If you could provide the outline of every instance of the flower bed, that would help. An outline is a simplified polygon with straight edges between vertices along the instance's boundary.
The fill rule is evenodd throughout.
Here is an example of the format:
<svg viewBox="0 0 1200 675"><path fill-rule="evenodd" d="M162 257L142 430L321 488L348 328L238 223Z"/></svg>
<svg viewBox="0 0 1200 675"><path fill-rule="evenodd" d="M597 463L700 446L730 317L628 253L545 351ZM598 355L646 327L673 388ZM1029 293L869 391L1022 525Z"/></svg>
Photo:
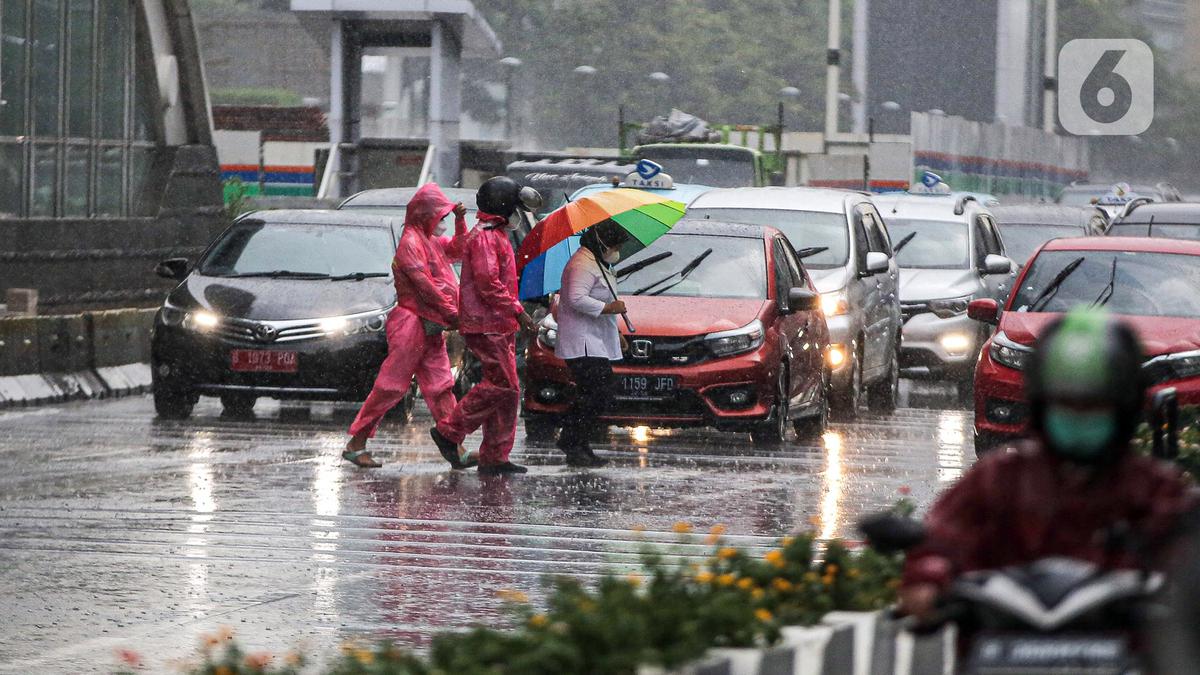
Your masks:
<svg viewBox="0 0 1200 675"><path fill-rule="evenodd" d="M517 626L509 631L483 627L435 636L427 656L418 656L387 643L347 646L322 672L333 674L458 675L488 674L557 675L563 673L635 673L655 669L676 670L717 648L765 648L780 643L785 627L816 625L830 612L872 612L892 604L902 563L901 556L886 556L868 548L853 552L836 540L821 548L812 532L785 537L760 558L725 542L723 526L717 525L703 538L712 549L702 564L678 564L669 547L646 547L639 572L623 577L605 576L592 588L570 577L554 578L545 609L534 608L522 593L502 590L501 597ZM199 663L186 672L198 675L272 674L289 675L300 672L307 660L299 653L281 657L244 653L229 634L205 637ZM685 523L676 526L682 545L699 542ZM125 672L139 669L137 654L124 653Z"/></svg>

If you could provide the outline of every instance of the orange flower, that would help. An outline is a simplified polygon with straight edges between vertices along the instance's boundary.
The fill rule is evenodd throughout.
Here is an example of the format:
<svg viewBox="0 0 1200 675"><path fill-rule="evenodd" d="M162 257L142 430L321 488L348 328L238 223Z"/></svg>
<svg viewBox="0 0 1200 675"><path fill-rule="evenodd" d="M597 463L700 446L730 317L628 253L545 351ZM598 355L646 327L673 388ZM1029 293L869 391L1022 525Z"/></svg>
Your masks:
<svg viewBox="0 0 1200 675"><path fill-rule="evenodd" d="M812 583L818 580L818 575L814 572L810 571L803 575L803 579L805 582Z"/></svg>
<svg viewBox="0 0 1200 675"><path fill-rule="evenodd" d="M631 573L626 576L627 581L631 586L636 587L640 586L642 582L642 578L638 575L633 573Z"/></svg>
<svg viewBox="0 0 1200 675"><path fill-rule="evenodd" d="M757 600L763 598L764 593L763 589L759 588L755 588L751 590L752 599L753 598Z"/></svg>
<svg viewBox="0 0 1200 675"><path fill-rule="evenodd" d="M771 550L764 557L767 562L778 568L784 567L785 563L782 551L778 550Z"/></svg>
<svg viewBox="0 0 1200 675"><path fill-rule="evenodd" d="M221 641L221 639L215 635L204 635L202 637L203 647L207 650L215 647L219 645Z"/></svg>
<svg viewBox="0 0 1200 675"><path fill-rule="evenodd" d="M724 534L727 530L726 526L722 524L714 524L710 529L710 534L718 537Z"/></svg>
<svg viewBox="0 0 1200 675"><path fill-rule="evenodd" d="M730 586L735 583L736 577L732 574L726 573L720 575L716 577L716 581L719 585L724 586Z"/></svg>
<svg viewBox="0 0 1200 675"><path fill-rule="evenodd" d="M819 516L813 516L808 519L808 523L814 527L821 527L821 520Z"/></svg>
<svg viewBox="0 0 1200 675"><path fill-rule="evenodd" d="M731 547L723 547L717 551L717 558L724 560L734 557L738 552L737 550Z"/></svg>
<svg viewBox="0 0 1200 675"><path fill-rule="evenodd" d="M132 668L137 669L142 667L142 657L136 652L129 649L120 649L118 652L118 656L122 662Z"/></svg>
<svg viewBox="0 0 1200 675"><path fill-rule="evenodd" d="M784 548L790 547L794 542L794 537L788 536L781 539L781 547Z"/></svg>
<svg viewBox="0 0 1200 675"><path fill-rule="evenodd" d="M374 662L374 654L370 651L366 649L359 649L354 652L354 658L359 664L368 665Z"/></svg>
<svg viewBox="0 0 1200 675"><path fill-rule="evenodd" d="M222 665L217 667L214 671L214 675L233 675L233 671L227 666Z"/></svg>
<svg viewBox="0 0 1200 675"><path fill-rule="evenodd" d="M496 592L497 597L506 602L517 603L527 603L530 599L525 593L510 589L502 589Z"/></svg>
<svg viewBox="0 0 1200 675"><path fill-rule="evenodd" d="M246 667L252 670L265 670L274 657L269 653L263 652L247 655L245 661Z"/></svg>
<svg viewBox="0 0 1200 675"><path fill-rule="evenodd" d="M773 614L768 610L764 608L760 608L755 611L755 615L758 620L765 623L773 620Z"/></svg>
<svg viewBox="0 0 1200 675"><path fill-rule="evenodd" d="M755 586L753 579L746 577L738 580L737 583L738 588L744 590L748 590Z"/></svg>
<svg viewBox="0 0 1200 675"><path fill-rule="evenodd" d="M298 652L293 651L288 654L285 659L285 663L289 666L294 667L298 667L304 664L304 657Z"/></svg>
<svg viewBox="0 0 1200 675"><path fill-rule="evenodd" d="M852 579L859 578L860 574L859 570L855 569L849 569L846 574L847 577Z"/></svg>
<svg viewBox="0 0 1200 675"><path fill-rule="evenodd" d="M233 639L234 633L232 629L228 626L223 625L218 628L217 634L220 639L228 641Z"/></svg>
<svg viewBox="0 0 1200 675"><path fill-rule="evenodd" d="M792 583L786 579L782 578L775 578L772 583L773 588L781 592L790 592L794 587Z"/></svg>
<svg viewBox="0 0 1200 675"><path fill-rule="evenodd" d="M529 626L536 628L540 628L545 627L548 623L548 617L544 614L538 613L529 618Z"/></svg>
<svg viewBox="0 0 1200 675"><path fill-rule="evenodd" d="M827 586L832 585L835 579L833 575L826 574L822 579L822 583Z"/></svg>
<svg viewBox="0 0 1200 675"><path fill-rule="evenodd" d="M695 575L695 580L700 583L711 583L715 578L713 573L709 571L701 571Z"/></svg>
<svg viewBox="0 0 1200 675"><path fill-rule="evenodd" d="M680 534L686 534L692 532L692 526L688 523L681 521L675 523L672 528L675 533Z"/></svg>
<svg viewBox="0 0 1200 675"><path fill-rule="evenodd" d="M830 564L826 566L826 574L831 575L835 575L838 573L839 569L838 565L834 564Z"/></svg>

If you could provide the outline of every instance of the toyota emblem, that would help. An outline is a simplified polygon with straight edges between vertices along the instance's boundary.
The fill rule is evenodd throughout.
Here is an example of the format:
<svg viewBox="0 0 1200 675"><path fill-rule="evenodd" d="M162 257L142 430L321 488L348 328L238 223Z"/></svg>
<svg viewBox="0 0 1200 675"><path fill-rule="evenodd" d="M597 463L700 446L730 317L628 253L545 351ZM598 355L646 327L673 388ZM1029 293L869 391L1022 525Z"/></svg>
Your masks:
<svg viewBox="0 0 1200 675"><path fill-rule="evenodd" d="M259 324L254 329L254 336L258 341L266 343L272 342L278 337L278 330L273 326L265 324Z"/></svg>

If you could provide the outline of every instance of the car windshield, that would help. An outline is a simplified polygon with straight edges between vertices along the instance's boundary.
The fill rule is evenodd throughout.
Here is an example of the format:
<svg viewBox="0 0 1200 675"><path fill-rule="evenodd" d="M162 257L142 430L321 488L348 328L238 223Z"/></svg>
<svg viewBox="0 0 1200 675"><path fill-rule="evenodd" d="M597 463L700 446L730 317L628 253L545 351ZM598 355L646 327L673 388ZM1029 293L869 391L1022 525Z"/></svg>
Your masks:
<svg viewBox="0 0 1200 675"><path fill-rule="evenodd" d="M619 281L619 293L624 294L658 295L674 297L763 299L767 298L764 248L762 240L757 238L701 235L667 234L619 265L618 270L664 252L671 252L670 256L623 277ZM692 271L682 275L690 266Z"/></svg>
<svg viewBox="0 0 1200 675"><path fill-rule="evenodd" d="M1064 190L1059 198L1058 203L1064 206L1080 206L1085 207L1094 205L1098 199L1108 194L1110 190L1107 188L1099 188L1092 190Z"/></svg>
<svg viewBox="0 0 1200 675"><path fill-rule="evenodd" d="M1001 226L1001 231L1007 256L1021 264L1027 261L1042 244L1053 239L1084 236L1085 232L1082 227L1065 225L1025 224L1010 224Z"/></svg>
<svg viewBox="0 0 1200 675"><path fill-rule="evenodd" d="M779 209L704 208L693 208L688 210L689 216L723 221L775 227L783 232L796 250L815 247L828 249L804 259L804 265L813 268L831 268L844 266L848 259L849 237L846 217L842 214L808 211Z"/></svg>
<svg viewBox="0 0 1200 675"><path fill-rule="evenodd" d="M1160 223L1156 221L1151 225L1147 223L1122 223L1114 226L1111 233L1112 236L1150 236L1158 238L1166 238L1196 240L1200 240L1200 224L1178 224Z"/></svg>
<svg viewBox="0 0 1200 675"><path fill-rule="evenodd" d="M339 225L266 223L259 220L239 222L224 233L201 263L200 273L209 276L265 275L278 272L297 275L321 275L338 276L358 273L371 274L390 274L390 262L395 250L390 231L386 228Z"/></svg>
<svg viewBox="0 0 1200 675"><path fill-rule="evenodd" d="M698 157L703 145L696 148L645 148L638 154L642 157L663 165L676 183L685 183L705 185L715 187L743 187L755 185L754 155L749 152L726 153L722 152L710 152Z"/></svg>
<svg viewBox="0 0 1200 675"><path fill-rule="evenodd" d="M917 233L896 255L899 266L903 268L926 269L966 269L969 265L969 235L966 221L937 221L906 219L891 217L886 222L892 242L900 242L913 232Z"/></svg>
<svg viewBox="0 0 1200 675"><path fill-rule="evenodd" d="M1081 305L1099 304L1112 313L1130 315L1200 318L1200 295L1195 292L1194 279L1200 278L1200 256L1159 253L1096 251L1051 251L1040 254L1033 261L1011 305L1018 312L1027 311L1050 282L1065 266L1082 257L1083 261L1044 302L1039 311L1061 313Z"/></svg>

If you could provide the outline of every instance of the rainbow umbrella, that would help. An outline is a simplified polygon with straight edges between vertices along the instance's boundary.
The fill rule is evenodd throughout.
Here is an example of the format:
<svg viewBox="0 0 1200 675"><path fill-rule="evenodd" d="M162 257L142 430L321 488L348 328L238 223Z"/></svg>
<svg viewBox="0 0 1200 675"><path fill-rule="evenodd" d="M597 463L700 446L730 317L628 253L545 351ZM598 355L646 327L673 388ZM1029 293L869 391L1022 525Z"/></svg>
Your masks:
<svg viewBox="0 0 1200 675"><path fill-rule="evenodd" d="M579 247L579 235L585 230L609 218L631 235L621 249L622 257L626 258L664 235L684 216L685 204L643 190L619 188L590 195L564 205L550 214L532 229L518 250L516 260L520 278L519 295L522 300L545 296L560 290L562 272L571 256Z"/></svg>

